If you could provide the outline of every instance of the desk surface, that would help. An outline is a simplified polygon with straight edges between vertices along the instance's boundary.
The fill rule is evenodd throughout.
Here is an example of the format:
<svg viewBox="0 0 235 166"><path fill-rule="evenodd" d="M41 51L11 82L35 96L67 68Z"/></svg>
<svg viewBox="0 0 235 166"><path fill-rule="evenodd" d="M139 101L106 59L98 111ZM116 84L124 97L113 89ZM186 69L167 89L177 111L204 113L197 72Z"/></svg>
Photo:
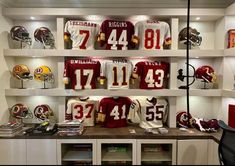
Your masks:
<svg viewBox="0 0 235 166"><path fill-rule="evenodd" d="M221 130L215 133L211 133L201 132L196 129L188 129L188 131L183 131L178 128L167 128L169 132L166 134L156 134L146 133L143 129L136 125L130 125L126 127L120 128L105 128L98 125L97 125L93 127L85 127L84 133L82 135L78 136L60 136L55 134L51 136L27 136L22 134L22 133L13 137L9 137L10 140L11 139L179 139L177 140L186 139L213 139L217 142L219 142L222 132ZM135 129L135 133L130 133L130 129L131 130ZM0 137L0 139L4 139L9 138L7 137Z"/></svg>

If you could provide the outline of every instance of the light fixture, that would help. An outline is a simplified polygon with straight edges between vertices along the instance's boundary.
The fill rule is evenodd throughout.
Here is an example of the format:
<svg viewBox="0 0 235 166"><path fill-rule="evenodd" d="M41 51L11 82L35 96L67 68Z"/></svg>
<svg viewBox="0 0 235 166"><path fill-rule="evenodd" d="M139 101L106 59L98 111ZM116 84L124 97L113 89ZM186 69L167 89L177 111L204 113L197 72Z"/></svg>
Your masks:
<svg viewBox="0 0 235 166"><path fill-rule="evenodd" d="M200 20L201 18L200 17L196 17L196 20Z"/></svg>
<svg viewBox="0 0 235 166"><path fill-rule="evenodd" d="M35 17L31 16L30 18L31 20L35 20Z"/></svg>

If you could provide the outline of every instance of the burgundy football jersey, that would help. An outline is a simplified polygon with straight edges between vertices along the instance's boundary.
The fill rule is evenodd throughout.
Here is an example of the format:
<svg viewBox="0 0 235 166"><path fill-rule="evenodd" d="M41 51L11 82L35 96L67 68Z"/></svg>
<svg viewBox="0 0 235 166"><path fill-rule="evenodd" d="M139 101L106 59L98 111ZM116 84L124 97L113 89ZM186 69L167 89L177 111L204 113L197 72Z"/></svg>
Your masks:
<svg viewBox="0 0 235 166"><path fill-rule="evenodd" d="M169 76L169 63L165 62L160 62L154 61L156 62L146 61L140 61L142 62L138 62L135 66L133 73L138 75L140 78L140 89L162 89L164 84L164 80Z"/></svg>
<svg viewBox="0 0 235 166"><path fill-rule="evenodd" d="M130 44L132 36L134 33L134 26L131 22L127 21L119 21L109 20L105 20L102 24L100 29L100 33L104 33L105 35L105 39L106 49L109 50L127 50L129 47L130 49Z"/></svg>
<svg viewBox="0 0 235 166"><path fill-rule="evenodd" d="M127 124L127 114L128 116L130 106L132 102L128 97L119 97L117 98L109 97L107 98L103 98L100 102L99 109L99 113L105 114L104 128L105 127L112 128L121 127L125 127Z"/></svg>
<svg viewBox="0 0 235 166"><path fill-rule="evenodd" d="M96 87L96 83L97 79L100 75L100 63L101 62L88 59L81 59L77 60L72 59L65 61L64 74L65 79L66 77L69 78L71 87L73 89L95 89Z"/></svg>

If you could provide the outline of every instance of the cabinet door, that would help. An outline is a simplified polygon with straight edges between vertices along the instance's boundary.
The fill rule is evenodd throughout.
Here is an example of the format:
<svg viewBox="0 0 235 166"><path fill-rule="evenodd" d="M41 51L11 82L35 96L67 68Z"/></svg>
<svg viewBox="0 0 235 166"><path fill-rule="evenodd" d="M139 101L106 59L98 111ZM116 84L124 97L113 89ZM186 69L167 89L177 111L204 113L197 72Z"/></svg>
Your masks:
<svg viewBox="0 0 235 166"><path fill-rule="evenodd" d="M195 139L191 140L179 140L178 143L178 153L177 151L178 157L177 164L180 165L207 165L208 163L208 140L202 140Z"/></svg>
<svg viewBox="0 0 235 166"><path fill-rule="evenodd" d="M138 139L137 142L137 165L176 165L176 140L170 139L157 139L159 140L151 139Z"/></svg>
<svg viewBox="0 0 235 166"><path fill-rule="evenodd" d="M97 164L100 165L136 165L136 140L132 139L98 139L97 142Z"/></svg>
<svg viewBox="0 0 235 166"><path fill-rule="evenodd" d="M209 140L208 149L208 156L209 154L208 159L208 164L211 165L220 165L219 160L218 152L218 148L219 144L213 140Z"/></svg>
<svg viewBox="0 0 235 166"><path fill-rule="evenodd" d="M28 139L27 141L26 139L27 151L27 165L56 165L57 163L57 159L56 154L57 156L56 147L56 140L50 139Z"/></svg>
<svg viewBox="0 0 235 166"><path fill-rule="evenodd" d="M25 139L0 139L0 165L26 165L26 144Z"/></svg>

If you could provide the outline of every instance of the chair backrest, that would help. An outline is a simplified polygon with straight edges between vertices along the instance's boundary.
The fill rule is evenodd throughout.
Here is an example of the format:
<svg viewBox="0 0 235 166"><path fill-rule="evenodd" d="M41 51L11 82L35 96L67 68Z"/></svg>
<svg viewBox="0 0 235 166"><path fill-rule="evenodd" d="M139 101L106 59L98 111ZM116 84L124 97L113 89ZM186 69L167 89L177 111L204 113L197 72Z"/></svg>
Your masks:
<svg viewBox="0 0 235 166"><path fill-rule="evenodd" d="M220 164L229 165L235 165L235 129L230 127L224 123L224 122L220 120L218 123L221 128L223 129L223 133L221 138L220 140L219 147L219 151L218 149L219 154Z"/></svg>

